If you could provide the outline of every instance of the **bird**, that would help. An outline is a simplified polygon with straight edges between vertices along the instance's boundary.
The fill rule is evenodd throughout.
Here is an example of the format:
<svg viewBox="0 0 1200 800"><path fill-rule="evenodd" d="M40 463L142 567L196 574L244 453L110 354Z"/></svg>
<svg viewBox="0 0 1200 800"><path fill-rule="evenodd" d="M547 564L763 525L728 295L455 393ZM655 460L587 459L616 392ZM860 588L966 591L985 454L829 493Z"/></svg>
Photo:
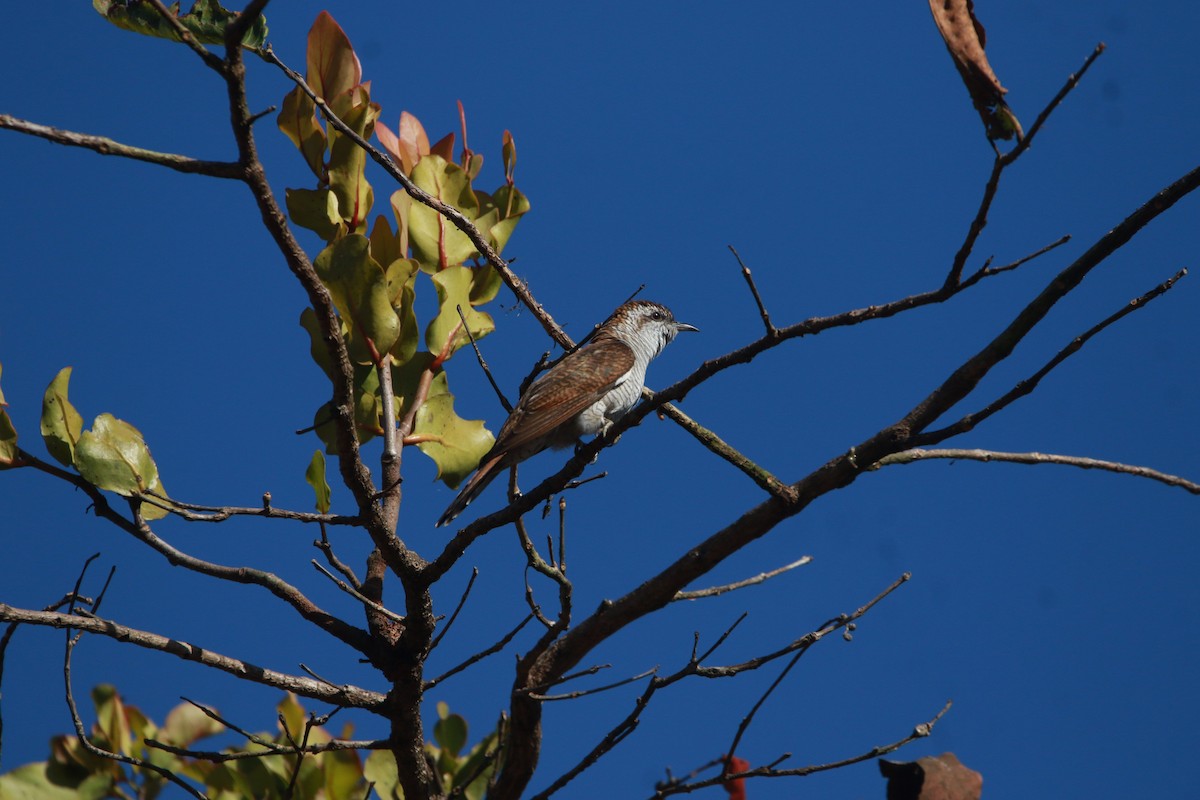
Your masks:
<svg viewBox="0 0 1200 800"><path fill-rule="evenodd" d="M631 300L618 307L583 346L569 353L530 384L502 426L491 449L481 459L477 469L436 523L437 528L452 522L503 471L548 448L561 449L575 444L583 436L602 435L640 400L647 366L681 331L698 331L698 327L677 321L671 311L659 303L643 300Z"/></svg>

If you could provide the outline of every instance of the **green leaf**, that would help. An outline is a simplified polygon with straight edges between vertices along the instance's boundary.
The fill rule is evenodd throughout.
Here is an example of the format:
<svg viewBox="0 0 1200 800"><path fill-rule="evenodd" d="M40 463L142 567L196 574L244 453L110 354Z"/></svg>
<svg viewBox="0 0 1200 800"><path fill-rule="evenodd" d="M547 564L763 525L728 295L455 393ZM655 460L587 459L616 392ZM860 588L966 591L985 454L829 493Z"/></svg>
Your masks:
<svg viewBox="0 0 1200 800"><path fill-rule="evenodd" d="M324 160L327 143L326 136L318 121L316 113L316 105L302 88L297 86L285 96L276 123L280 130L293 142L303 155L309 167L318 178L323 180L325 176Z"/></svg>
<svg viewBox="0 0 1200 800"><path fill-rule="evenodd" d="M177 41L181 41L174 27L149 4L140 0L93 0L93 8L110 22L120 28L142 34ZM224 45L225 28L240 14L224 8L215 0L196 0L190 12L180 15L177 2L170 7L178 20L200 43ZM241 44L245 47L254 49L263 46L268 31L265 18L260 15L244 34Z"/></svg>
<svg viewBox="0 0 1200 800"><path fill-rule="evenodd" d="M290 219L296 224L313 231L325 241L330 242L345 234L346 226L340 214L337 195L329 188L315 190L299 189L285 189L285 201Z"/></svg>
<svg viewBox="0 0 1200 800"><path fill-rule="evenodd" d="M161 491L157 468L139 431L130 424L105 413L96 418L91 430L82 432L75 451L75 465L84 479L101 489L113 491L124 496L133 496L149 490Z"/></svg>
<svg viewBox="0 0 1200 800"><path fill-rule="evenodd" d="M414 255L426 270L433 272L464 263L478 252L466 235L437 212L423 204L414 204L409 212L410 241ZM473 220L478 216L479 206L466 172L457 165L431 154L422 158L412 170L412 180L429 194L458 209L469 219Z"/></svg>
<svg viewBox="0 0 1200 800"><path fill-rule="evenodd" d="M450 756L456 758L458 754L466 744L468 732L466 720L458 714L449 714L437 721L434 727L434 739L443 749L449 752Z"/></svg>
<svg viewBox="0 0 1200 800"><path fill-rule="evenodd" d="M495 325L491 316L474 308L470 296L476 271L467 267L459 266L443 270L431 276L439 297L439 312L426 329L425 337L427 350L435 354L445 353L446 359L460 348L470 343L470 338L463 326L458 311L460 306L471 333L477 341L495 330Z"/></svg>
<svg viewBox="0 0 1200 800"><path fill-rule="evenodd" d="M364 762L363 775L367 781L374 783L376 792L382 800L404 800L402 791L400 787L396 763L393 755L388 750L373 750Z"/></svg>
<svg viewBox="0 0 1200 800"><path fill-rule="evenodd" d="M363 235L351 234L335 242L320 253L314 261L314 267L324 283L328 286L343 320L349 323L351 355L356 361L374 363L395 344L400 334L400 319L392 307L384 272L378 263L371 257L369 240Z"/></svg>
<svg viewBox="0 0 1200 800"><path fill-rule="evenodd" d="M321 450L316 450L306 472L306 480L313 487L316 497L316 507L319 513L328 513L330 507L331 489L326 479L326 466L324 454Z"/></svg>
<svg viewBox="0 0 1200 800"><path fill-rule="evenodd" d="M68 385L72 371L72 367L65 367L55 377L44 392L40 429L46 446L51 456L65 466L73 466L75 459L75 449L81 435L83 421L81 416L68 399Z"/></svg>

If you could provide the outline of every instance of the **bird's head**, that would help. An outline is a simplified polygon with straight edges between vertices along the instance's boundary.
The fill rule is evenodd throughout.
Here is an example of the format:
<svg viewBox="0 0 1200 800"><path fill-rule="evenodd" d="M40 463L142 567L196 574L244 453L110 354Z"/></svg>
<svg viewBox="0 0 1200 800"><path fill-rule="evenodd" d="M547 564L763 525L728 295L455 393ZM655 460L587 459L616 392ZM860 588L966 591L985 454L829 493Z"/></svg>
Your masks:
<svg viewBox="0 0 1200 800"><path fill-rule="evenodd" d="M669 309L658 303L642 300L634 300L625 303L614 311L612 315L601 327L601 332L620 339L649 360L656 356L682 331L699 331L695 326L677 321Z"/></svg>

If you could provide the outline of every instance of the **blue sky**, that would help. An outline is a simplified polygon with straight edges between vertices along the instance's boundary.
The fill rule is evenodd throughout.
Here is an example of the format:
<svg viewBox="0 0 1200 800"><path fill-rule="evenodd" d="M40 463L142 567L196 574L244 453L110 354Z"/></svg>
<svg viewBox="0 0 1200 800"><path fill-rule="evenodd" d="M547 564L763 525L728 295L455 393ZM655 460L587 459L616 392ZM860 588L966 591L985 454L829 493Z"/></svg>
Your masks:
<svg viewBox="0 0 1200 800"><path fill-rule="evenodd" d="M471 147L486 156L482 186L500 185L500 133L511 129L518 145L517 183L533 203L506 251L539 300L578 338L639 286L703 332L679 339L650 369L650 385L661 387L760 334L760 321L727 245L739 248L779 324L899 298L940 285L979 201L992 153L924 4L609 3L524 6L297 2L269 8L270 40L283 60L302 68L306 30L327 6L353 41L389 128L408 109L436 137L457 127L456 99L467 107ZM610 680L685 663L694 630L710 643L745 610L750 615L713 661L728 664L775 648L869 599L906 570L914 579L861 621L851 644L834 637L805 656L745 738L739 753L759 765L790 751L792 767L840 759L899 738L954 698L934 736L893 756L905 760L949 750L984 776L989 797L1184 796L1194 783L1183 766L1197 746L1198 499L1158 483L1062 467L940 462L884 469L824 498L724 564L703 585L736 580L811 554L813 563L762 586L674 608L632 627L593 655ZM297 320L304 301L242 186L51 145L6 131L0 354L4 392L24 446L37 451L40 395L60 367L74 365L70 396L87 421L106 410L140 427L174 496L194 503L252 505L269 489L279 507L312 508L303 473L317 441L296 434L327 395ZM1071 233L1069 245L943 305L790 343L711 381L686 398L683 409L783 478L793 481L898 418L993 336L1056 273L1125 216L1200 160L1194 3L979 2L991 61L1026 127L1100 40L1109 48L1008 174L968 271L990 255L1003 264ZM68 590L87 555L119 569L104 610L115 619L289 672L302 660L320 674L378 689L381 681L259 589L225 586L177 569L85 512L85 498L44 476L21 470L0 476L0 602L39 608ZM1089 343L1029 396L951 445L1096 456L1200 479L1200 382L1193 327L1200 301L1195 276ZM154 149L231 160L222 85L183 48L121 32L77 3L46 17L14 9L7 30L0 112ZM671 424L651 418L600 457L609 477L570 495L570 556L578 610L623 594L761 499L758 489ZM636 733L562 796L646 797L667 767L682 773L724 752L740 719L777 673L766 670L728 682L685 681L658 695ZM1189 196L1093 273L982 385L963 411L980 406L1038 368L1073 337L1194 260L1200 199ZM158 720L184 695L232 712L249 729L271 729L277 693L97 639L76 651L77 689L108 681ZM61 633L22 628L9 651L4 678L4 770L45 757L48 736L70 728L61 692ZM509 530L483 538L438 593L439 614L451 610L473 564L481 570L473 597L430 668L435 673L496 639L523 617L521 555ZM312 530L253 521L200 527L173 520L155 526L172 544L207 559L272 569L349 619L354 606L310 568ZM544 787L632 708L637 686L549 708L543 762L532 788ZM484 353L509 395L549 343L505 293ZM482 734L506 704L512 650L434 691ZM438 552L447 534L431 525L452 495L416 455L407 458L402 535L421 552ZM749 797L883 797L883 781L869 764L801 780L752 783ZM465 357L451 377L460 412L499 428L504 412ZM301 158L266 119L257 131L275 189L310 183ZM270 65L250 61L253 106L277 104L290 86ZM530 486L562 457L544 454L522 472ZM362 541L337 542L345 559L361 564ZM358 717L359 736L379 735L374 719ZM379 198L391 192L385 175L372 174ZM499 506L494 488L471 511Z"/></svg>

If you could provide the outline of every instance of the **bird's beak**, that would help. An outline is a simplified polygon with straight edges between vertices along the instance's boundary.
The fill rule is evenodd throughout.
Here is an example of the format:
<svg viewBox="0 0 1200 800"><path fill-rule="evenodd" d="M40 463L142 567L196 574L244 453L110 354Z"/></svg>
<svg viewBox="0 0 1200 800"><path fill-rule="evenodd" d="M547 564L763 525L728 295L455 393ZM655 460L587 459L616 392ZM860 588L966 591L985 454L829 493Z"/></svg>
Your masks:
<svg viewBox="0 0 1200 800"><path fill-rule="evenodd" d="M684 331L695 332L699 332L699 328L696 327L690 324L677 322L675 326L677 332Z"/></svg>

